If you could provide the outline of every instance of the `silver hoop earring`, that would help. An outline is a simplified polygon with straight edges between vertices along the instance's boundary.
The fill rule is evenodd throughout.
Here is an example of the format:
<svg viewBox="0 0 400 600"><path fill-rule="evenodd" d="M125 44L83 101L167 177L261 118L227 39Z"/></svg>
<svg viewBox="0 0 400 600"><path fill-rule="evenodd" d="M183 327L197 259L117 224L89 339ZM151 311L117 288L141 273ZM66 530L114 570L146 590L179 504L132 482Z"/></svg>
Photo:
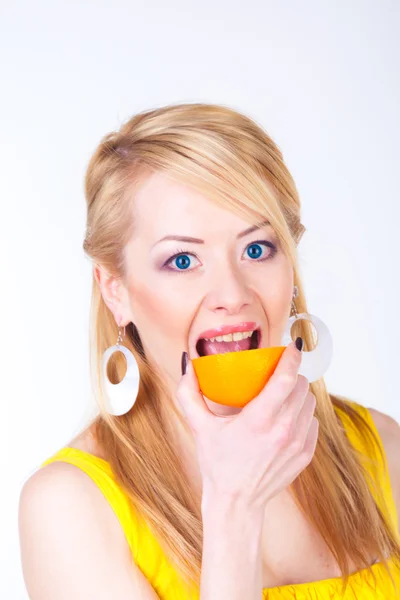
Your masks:
<svg viewBox="0 0 400 600"><path fill-rule="evenodd" d="M286 346L292 342L291 330L294 322L301 319L309 320L314 326L317 332L317 343L314 349L308 352L302 352L302 359L298 373L307 378L309 382L313 382L321 378L328 369L332 359L333 353L333 339L329 330L324 322L314 315L307 313L297 313L294 299L298 294L298 289L295 285L292 303L292 308L294 315L289 318L282 340L282 344Z"/></svg>
<svg viewBox="0 0 400 600"><path fill-rule="evenodd" d="M108 413L116 416L120 416L130 411L136 401L138 394L140 379L140 375L137 362L132 352L125 346L121 345L122 339L120 326L118 326L118 338L116 344L110 347L104 352L102 361L103 377L106 393L106 409ZM122 352L126 358L127 366L125 377L118 384L113 384L109 379L107 375L107 365L110 358L114 352ZM124 329L124 336L125 334L125 326Z"/></svg>

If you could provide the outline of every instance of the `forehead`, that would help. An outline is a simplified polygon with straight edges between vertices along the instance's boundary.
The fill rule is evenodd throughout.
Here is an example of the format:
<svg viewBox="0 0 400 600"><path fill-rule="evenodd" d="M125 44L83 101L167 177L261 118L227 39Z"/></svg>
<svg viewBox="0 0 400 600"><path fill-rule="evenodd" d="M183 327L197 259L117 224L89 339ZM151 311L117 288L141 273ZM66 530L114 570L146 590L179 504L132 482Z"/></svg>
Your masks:
<svg viewBox="0 0 400 600"><path fill-rule="evenodd" d="M231 211L223 208L193 188L185 184L174 180L165 173L156 172L146 177L135 193L133 201L133 211L137 234L142 238L157 239L168 233L182 234L206 229L209 234L228 231L237 232L244 228L250 222L243 219Z"/></svg>

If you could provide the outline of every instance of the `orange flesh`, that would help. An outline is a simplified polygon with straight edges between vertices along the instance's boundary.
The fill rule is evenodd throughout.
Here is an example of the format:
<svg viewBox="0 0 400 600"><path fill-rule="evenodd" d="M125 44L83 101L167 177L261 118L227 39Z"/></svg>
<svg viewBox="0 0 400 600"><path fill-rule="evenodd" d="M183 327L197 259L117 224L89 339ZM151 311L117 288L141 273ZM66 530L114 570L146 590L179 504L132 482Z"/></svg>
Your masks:
<svg viewBox="0 0 400 600"><path fill-rule="evenodd" d="M284 351L287 346L277 346L279 347L262 348L219 354L208 355L192 359L192 363L203 395L211 401L224 405L236 407L243 407L260 393L273 373Z"/></svg>

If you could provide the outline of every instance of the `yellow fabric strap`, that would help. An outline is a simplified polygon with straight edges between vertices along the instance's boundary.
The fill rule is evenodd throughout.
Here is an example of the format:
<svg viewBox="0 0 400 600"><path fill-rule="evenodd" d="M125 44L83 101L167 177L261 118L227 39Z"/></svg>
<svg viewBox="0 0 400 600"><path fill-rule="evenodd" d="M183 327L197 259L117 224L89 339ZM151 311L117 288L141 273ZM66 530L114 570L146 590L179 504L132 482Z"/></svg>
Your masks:
<svg viewBox="0 0 400 600"><path fill-rule="evenodd" d="M351 406L357 410L370 426L377 439L378 447L370 434L366 436L361 435L360 431L354 424L346 412L340 411L340 417L345 427L347 435L354 448L358 451L361 462L366 471L371 477L371 481L367 478L368 485L380 509L392 525L395 533L400 540L400 536L398 530L398 516L389 474L386 453L380 436L369 409L355 402L350 402Z"/></svg>

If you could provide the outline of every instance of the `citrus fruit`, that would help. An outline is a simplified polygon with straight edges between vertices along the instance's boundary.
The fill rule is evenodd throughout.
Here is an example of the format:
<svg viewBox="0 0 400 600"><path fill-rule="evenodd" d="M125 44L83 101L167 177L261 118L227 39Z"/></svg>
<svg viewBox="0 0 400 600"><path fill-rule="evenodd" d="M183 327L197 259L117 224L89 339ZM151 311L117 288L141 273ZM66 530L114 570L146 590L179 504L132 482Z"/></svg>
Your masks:
<svg viewBox="0 0 400 600"><path fill-rule="evenodd" d="M228 406L243 407L260 393L273 373L284 351L286 346L271 347L246 350L207 355L192 359L192 363L200 386L201 392L211 401Z"/></svg>

